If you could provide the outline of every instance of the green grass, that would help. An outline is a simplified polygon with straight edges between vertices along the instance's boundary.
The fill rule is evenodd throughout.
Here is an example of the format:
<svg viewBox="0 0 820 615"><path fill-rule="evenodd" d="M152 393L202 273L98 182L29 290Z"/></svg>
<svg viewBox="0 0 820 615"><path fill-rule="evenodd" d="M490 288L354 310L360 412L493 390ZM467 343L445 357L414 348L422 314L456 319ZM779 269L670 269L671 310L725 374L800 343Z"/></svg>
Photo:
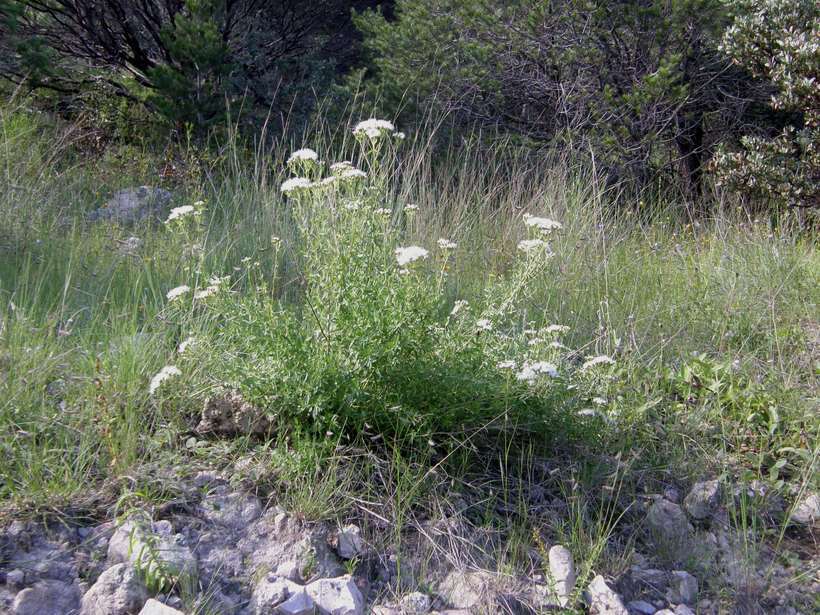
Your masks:
<svg viewBox="0 0 820 615"><path fill-rule="evenodd" d="M316 326L303 264L309 246L279 192L285 155L296 146L312 146L330 161L349 158L356 145L342 128L318 125L305 143L278 143L269 151L245 152L234 143L209 156L182 147L172 151L182 173L171 179L158 177L164 162L152 153L113 146L102 155L84 155L79 134L18 107L0 110L0 432L0 502L6 511L40 510L115 498L157 464L229 465L241 456L259 459L259 480L307 518L328 520L355 513L394 524L384 539L398 548L416 517L442 515L442 500L462 490L441 487L463 483L517 511L501 531L492 515L471 522L507 540L496 552L502 566L521 567L537 533L545 540L561 538L583 557L585 576L605 563L604 549L622 515L595 495L613 478L596 471L597 455L628 458L630 471L611 488L628 495L638 474L657 487L670 478L684 485L704 476L724 476L732 481L761 478L780 490L817 488L817 396L820 268L815 244L788 218L776 229L720 202L709 217L690 220L674 203L614 208L595 176L500 145L432 152L420 133L385 164L383 205L392 208L402 243L433 247L440 236L459 242L440 294L429 306L414 296L424 320L403 337L404 349L351 373L331 372L347 358L381 354L380 296L365 278L355 283L376 293L356 304L372 311L354 315L329 356L307 345L299 356L288 343ZM467 299L478 310L510 292L524 212L547 215L565 226L551 241L556 257L529 279L503 322L510 333L558 322L571 328L562 340L581 358L604 353L618 358L612 379L593 384L607 398L599 410L611 420L579 423L567 398L504 393L503 379L467 378L467 372L490 373L458 348L470 335L454 338L442 371L428 371L437 349L423 347L426 326L445 317L454 299ZM150 224L129 228L87 223L84 216L115 190L140 184L164 185L173 191L175 206L205 199L206 211L196 232L205 249L201 260L185 254L186 239ZM285 400L287 424L279 424L276 442L241 441L233 445L190 437L202 400L226 380L262 406ZM579 493L567 493L569 516L556 526L531 517L514 485L531 481L538 459L589 453L557 490L576 484ZM232 286L211 312L170 308L164 294L171 288L230 273ZM487 428L499 412L535 404L572 409L541 430L501 431ZM191 334L207 343L164 396L149 396L148 382L161 367L176 360L176 345ZM423 410L417 434L411 422L396 428L387 418L390 403ZM476 488L475 460L496 459L482 466L493 489ZM124 254L121 243L133 234L144 242L136 254ZM409 202L420 209L410 224L400 211ZM429 418L438 398L447 421ZM319 305L320 315L340 317L334 306ZM328 408L342 416L341 423L321 419ZM459 405L472 394L481 404ZM322 441L331 428L335 446Z"/></svg>

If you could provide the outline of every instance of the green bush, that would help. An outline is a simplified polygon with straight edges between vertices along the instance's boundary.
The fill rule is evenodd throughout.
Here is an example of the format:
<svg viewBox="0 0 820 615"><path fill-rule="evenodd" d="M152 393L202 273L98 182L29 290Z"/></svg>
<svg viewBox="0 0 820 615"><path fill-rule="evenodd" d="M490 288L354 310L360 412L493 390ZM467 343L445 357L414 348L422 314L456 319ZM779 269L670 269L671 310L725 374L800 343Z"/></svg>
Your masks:
<svg viewBox="0 0 820 615"><path fill-rule="evenodd" d="M204 388L236 389L279 430L368 436L439 446L475 430L532 433L573 438L585 425L596 424L595 412L583 411L593 398L606 398L612 360L605 356L586 363L559 341L566 328L557 325L529 330L524 301L533 278L557 271L560 256L552 254L548 235L561 232L561 225L546 218L524 216L531 237L522 241L511 271L486 289L484 305L472 305L450 298L448 279L455 244L445 238L426 248L410 245L417 222L415 206L388 200L392 162L401 139L388 122L368 120L355 128L360 154L356 161L331 165L329 176L313 149L294 152L287 165L298 175L281 184L298 236L300 298L287 302L276 298L282 285L295 283L275 276L273 286L262 281L249 261L241 274L245 293L230 293L231 284L219 280L179 291L168 307L169 318L185 323L189 315L219 322L210 334L189 345L177 363L184 374L190 364L209 376ZM189 212L170 226L184 229ZM280 250L281 242L274 238L273 249Z"/></svg>

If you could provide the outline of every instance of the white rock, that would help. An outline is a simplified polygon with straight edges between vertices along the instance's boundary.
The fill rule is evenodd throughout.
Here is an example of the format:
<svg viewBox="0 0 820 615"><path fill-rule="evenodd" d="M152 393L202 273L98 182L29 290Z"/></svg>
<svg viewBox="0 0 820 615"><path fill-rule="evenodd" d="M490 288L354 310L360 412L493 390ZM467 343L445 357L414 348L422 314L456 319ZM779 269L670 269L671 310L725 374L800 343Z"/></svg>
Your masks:
<svg viewBox="0 0 820 615"><path fill-rule="evenodd" d="M323 615L362 615L364 611L364 599L350 574L341 577L317 580L307 585L306 590L308 594Z"/></svg>
<svg viewBox="0 0 820 615"><path fill-rule="evenodd" d="M797 504L792 512L791 521L801 525L812 525L820 520L820 496L816 493L811 493L803 497Z"/></svg>
<svg viewBox="0 0 820 615"><path fill-rule="evenodd" d="M426 594L419 592L413 592L402 597L399 604L402 613L413 614L418 614L427 613L431 607L431 600Z"/></svg>
<svg viewBox="0 0 820 615"><path fill-rule="evenodd" d="M672 571L671 576L670 588L667 593L667 598L670 603L676 604L681 603L689 605L693 605L697 603L698 589L698 583L697 579L686 571Z"/></svg>
<svg viewBox="0 0 820 615"><path fill-rule="evenodd" d="M647 513L646 519L651 535L657 546L667 551L667 555L675 557L688 555L692 533L692 529L685 513L679 505L662 498L654 502Z"/></svg>
<svg viewBox="0 0 820 615"><path fill-rule="evenodd" d="M451 571L438 587L438 593L453 609L471 609L486 601L487 596L491 591L493 576L483 571Z"/></svg>
<svg viewBox="0 0 820 615"><path fill-rule="evenodd" d="M157 601L153 599L149 599L139 613L139 615L185 615L183 612Z"/></svg>
<svg viewBox="0 0 820 615"><path fill-rule="evenodd" d="M720 504L721 491L720 482L716 480L695 483L690 491L684 499L684 507L691 517L698 520L702 520L711 516L717 509Z"/></svg>
<svg viewBox="0 0 820 615"><path fill-rule="evenodd" d="M32 587L25 589L17 594L12 604L12 615L63 615L76 612L80 605L80 593L77 586L59 581L47 580L38 582Z"/></svg>
<svg viewBox="0 0 820 615"><path fill-rule="evenodd" d="M589 585L586 593L591 615L629 615L627 610L619 594L612 590L601 575L597 575Z"/></svg>
<svg viewBox="0 0 820 615"><path fill-rule="evenodd" d="M81 615L128 615L138 612L148 598L146 587L132 566L125 564L116 564L102 573L94 584L85 594L82 599L81 610Z"/></svg>
<svg viewBox="0 0 820 615"><path fill-rule="evenodd" d="M289 560L279 564L274 572L275 576L287 579L297 583L301 583L302 579L300 567L296 561Z"/></svg>
<svg viewBox="0 0 820 615"><path fill-rule="evenodd" d="M234 529L243 528L257 519L262 515L262 508L258 498L250 494L235 492L223 494L212 494L204 498L199 506L200 514L209 521Z"/></svg>
<svg viewBox="0 0 820 615"><path fill-rule="evenodd" d="M301 591L302 587L287 579L274 576L262 579L254 588L251 598L250 605L251 612L257 615L266 615L271 612L276 607L287 600L293 595Z"/></svg>
<svg viewBox="0 0 820 615"><path fill-rule="evenodd" d="M25 574L23 570L15 569L8 572L6 576L6 584L13 588L20 588L24 585L25 581Z"/></svg>
<svg viewBox="0 0 820 615"><path fill-rule="evenodd" d="M565 607L568 603L575 586L576 576L572 554L568 549L560 545L555 545L549 551L548 556L550 573L553 583L553 589L559 600L561 606Z"/></svg>
<svg viewBox="0 0 820 615"><path fill-rule="evenodd" d="M695 615L694 611L690 607L685 604L680 604L674 607L674 611L675 615Z"/></svg>
<svg viewBox="0 0 820 615"><path fill-rule="evenodd" d="M109 541L107 555L110 564L129 563L137 567L146 567L155 565L155 559L163 566L166 572L175 576L192 575L196 574L197 564L196 559L190 548L183 544L184 538L180 535L173 535L171 525L166 521L151 523L147 521L141 522L129 519L119 526Z"/></svg>
<svg viewBox="0 0 820 615"><path fill-rule="evenodd" d="M337 545L336 549L339 556L343 559L352 559L361 554L364 548L364 544L359 527L355 525L348 525L337 532Z"/></svg>
<svg viewBox="0 0 820 615"><path fill-rule="evenodd" d="M276 612L282 615L313 615L316 609L313 601L308 594L304 590L300 590L292 595L284 602L278 606Z"/></svg>
<svg viewBox="0 0 820 615"><path fill-rule="evenodd" d="M630 601L626 606L629 612L641 615L654 615L658 609L652 604L642 600Z"/></svg>

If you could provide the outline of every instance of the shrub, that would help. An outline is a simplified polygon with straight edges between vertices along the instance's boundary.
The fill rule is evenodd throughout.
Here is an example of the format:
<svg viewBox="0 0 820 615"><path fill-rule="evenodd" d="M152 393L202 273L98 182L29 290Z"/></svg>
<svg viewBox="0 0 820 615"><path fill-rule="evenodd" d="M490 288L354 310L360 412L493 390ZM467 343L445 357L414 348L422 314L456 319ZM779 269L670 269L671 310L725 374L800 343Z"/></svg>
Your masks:
<svg viewBox="0 0 820 615"><path fill-rule="evenodd" d="M760 197L771 203L792 206L818 206L820 202L820 149L820 83L816 77L820 59L820 9L814 0L742 0L737 3L734 23L725 34L723 48L733 61L756 76L769 80L776 89L770 100L774 112L788 113L791 119L778 135L748 135L741 138L740 148L733 151L725 147L717 154L716 163L722 181L732 189Z"/></svg>
<svg viewBox="0 0 820 615"><path fill-rule="evenodd" d="M246 292L233 294L227 282L185 292L169 304L169 317L190 327L189 314L217 320L216 332L196 342L176 361L184 373L187 365L204 367L201 372L210 375L205 388L232 388L260 410L277 430L358 435L440 445L474 430L515 431L571 437L585 424L597 421L590 410L578 415L595 398L607 398L611 360L608 356L584 362L560 342L565 326L529 327L529 315L521 308L531 283L539 276L556 275L560 255L552 254L548 235L561 232L561 225L544 217L524 216L528 233L508 274L487 288L481 306L450 298L448 279L456 243L446 238L426 247L411 245L419 211L409 203L391 203L391 162L401 141L389 122L370 120L357 125L358 160L330 165L328 175L316 152L305 148L291 155L288 165L294 175L280 187L298 234L300 300L287 302L276 298L286 280L265 281L250 261L241 275ZM280 250L281 242L274 238L273 249Z"/></svg>

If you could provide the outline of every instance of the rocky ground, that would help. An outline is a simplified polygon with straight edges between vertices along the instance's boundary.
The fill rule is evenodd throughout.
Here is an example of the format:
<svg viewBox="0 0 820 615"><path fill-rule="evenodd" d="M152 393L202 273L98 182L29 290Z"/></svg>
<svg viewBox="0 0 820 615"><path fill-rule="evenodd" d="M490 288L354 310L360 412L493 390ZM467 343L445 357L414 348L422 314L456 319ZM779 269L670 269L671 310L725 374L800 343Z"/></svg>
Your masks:
<svg viewBox="0 0 820 615"><path fill-rule="evenodd" d="M820 497L806 495L793 512L793 524L808 549L788 562L761 548L750 559L747 539L730 524L720 496L726 487L715 481L698 482L683 499L673 488L648 500L639 509L655 552L636 547L623 571L614 577L581 573L569 550L560 544L545 548L539 573L519 576L447 565L428 568L424 574L409 555L401 567L395 555L373 545L355 524L340 527L306 522L277 506L263 503L256 495L236 488L216 472L204 471L190 477L185 495L150 510L133 509L108 522L88 525L57 521L13 521L0 532L0 611L21 615L167 615L182 613L305 615L315 613L337 615L421 613L528 613L585 611L595 614L663 615L770 612L785 615L815 612L820 586L817 573L820 563L812 532L820 517ZM659 562L690 561L688 569L665 569ZM459 520L450 519L454 533Z"/></svg>

